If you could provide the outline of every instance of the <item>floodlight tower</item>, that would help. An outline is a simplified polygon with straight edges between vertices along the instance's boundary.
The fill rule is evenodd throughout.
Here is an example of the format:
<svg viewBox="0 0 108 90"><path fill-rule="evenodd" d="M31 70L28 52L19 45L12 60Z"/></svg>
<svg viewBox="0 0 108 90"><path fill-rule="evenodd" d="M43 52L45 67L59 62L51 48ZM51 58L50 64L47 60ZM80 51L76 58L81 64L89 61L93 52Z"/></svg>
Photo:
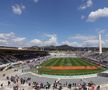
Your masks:
<svg viewBox="0 0 108 90"><path fill-rule="evenodd" d="M102 54L102 36L100 32L99 35L99 54Z"/></svg>

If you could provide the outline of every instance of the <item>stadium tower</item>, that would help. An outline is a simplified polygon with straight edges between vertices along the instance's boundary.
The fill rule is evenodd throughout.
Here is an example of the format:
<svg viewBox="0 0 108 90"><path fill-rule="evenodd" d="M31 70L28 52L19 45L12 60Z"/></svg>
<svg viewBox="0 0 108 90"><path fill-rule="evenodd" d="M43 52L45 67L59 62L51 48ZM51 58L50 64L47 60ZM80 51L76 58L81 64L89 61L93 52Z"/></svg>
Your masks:
<svg viewBox="0 0 108 90"><path fill-rule="evenodd" d="M99 54L102 54L102 36L100 32L99 35Z"/></svg>

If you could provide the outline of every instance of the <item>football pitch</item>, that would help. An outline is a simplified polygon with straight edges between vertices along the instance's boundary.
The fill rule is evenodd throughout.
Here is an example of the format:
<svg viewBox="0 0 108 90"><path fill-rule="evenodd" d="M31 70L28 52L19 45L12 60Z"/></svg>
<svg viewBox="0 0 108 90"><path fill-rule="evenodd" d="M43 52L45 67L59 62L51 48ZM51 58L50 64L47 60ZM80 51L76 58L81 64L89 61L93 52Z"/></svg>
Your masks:
<svg viewBox="0 0 108 90"><path fill-rule="evenodd" d="M104 68L100 66L98 66L94 63L92 63L86 60L78 58L54 58L50 59L46 61L41 64L40 65L38 69L38 73L41 74L57 75L79 75L92 74L100 72L104 70ZM35 66L32 70L32 72L36 73L36 68ZM90 67L95 67L95 69L93 69ZM88 66L89 68L87 68Z"/></svg>
<svg viewBox="0 0 108 90"><path fill-rule="evenodd" d="M54 59L49 59L49 60L41 64L41 66L94 66L95 64L89 62L79 58L52 58Z"/></svg>

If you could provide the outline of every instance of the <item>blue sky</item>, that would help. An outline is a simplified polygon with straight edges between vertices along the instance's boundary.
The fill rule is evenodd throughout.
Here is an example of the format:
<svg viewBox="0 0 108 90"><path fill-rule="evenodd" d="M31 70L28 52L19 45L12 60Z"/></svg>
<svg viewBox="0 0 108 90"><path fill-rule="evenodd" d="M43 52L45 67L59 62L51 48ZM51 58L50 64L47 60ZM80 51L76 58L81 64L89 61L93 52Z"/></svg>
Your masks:
<svg viewBox="0 0 108 90"><path fill-rule="evenodd" d="M26 46L32 46L37 45L35 46L56 45L67 44L71 46L98 46L98 33L101 32L102 34L103 42L103 46L107 46L108 42L107 37L108 39L108 22L108 0L59 0L0 0L0 45L3 46L3 45L8 46L21 46L19 47Z"/></svg>

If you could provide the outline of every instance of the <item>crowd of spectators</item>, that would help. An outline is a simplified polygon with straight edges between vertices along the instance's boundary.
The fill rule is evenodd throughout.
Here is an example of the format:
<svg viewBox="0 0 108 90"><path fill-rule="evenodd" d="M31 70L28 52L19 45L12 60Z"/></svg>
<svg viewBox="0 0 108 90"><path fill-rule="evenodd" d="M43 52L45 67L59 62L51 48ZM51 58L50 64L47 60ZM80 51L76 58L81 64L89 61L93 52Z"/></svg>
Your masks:
<svg viewBox="0 0 108 90"><path fill-rule="evenodd" d="M4 64L17 61L17 58L15 56L11 55L6 55L0 54L0 64Z"/></svg>
<svg viewBox="0 0 108 90"><path fill-rule="evenodd" d="M13 51L11 50L7 51L9 50L4 51L6 50L1 50L0 53L0 65L9 63L18 61L22 61L31 59L36 58L39 56L46 56L49 54L47 52L43 51L18 51L20 50Z"/></svg>
<svg viewBox="0 0 108 90"><path fill-rule="evenodd" d="M63 88L67 88L69 90L100 90L100 86L96 86L91 80L89 83L87 83L82 80L81 79L78 85L75 83L68 83L67 81L63 84L57 80L52 83L46 82L46 84L42 83L34 82L35 81L32 82L30 77L29 77L25 79L21 77L17 76L19 75L12 76L8 77L10 76L4 75L2 76L5 77L7 82L7 87L11 87L10 86L14 89L11 90L25 90L24 86L22 89L21 86L22 85L26 84L27 86L32 88L32 90L62 90ZM0 88L0 90L3 90L1 89L5 88L4 83L1 83Z"/></svg>
<svg viewBox="0 0 108 90"><path fill-rule="evenodd" d="M88 60L92 61L93 62L101 65L105 67L108 67L108 52L104 52L101 54L100 54L97 52L86 52L88 51L84 52L84 50L81 54L80 52L80 57L85 58Z"/></svg>

